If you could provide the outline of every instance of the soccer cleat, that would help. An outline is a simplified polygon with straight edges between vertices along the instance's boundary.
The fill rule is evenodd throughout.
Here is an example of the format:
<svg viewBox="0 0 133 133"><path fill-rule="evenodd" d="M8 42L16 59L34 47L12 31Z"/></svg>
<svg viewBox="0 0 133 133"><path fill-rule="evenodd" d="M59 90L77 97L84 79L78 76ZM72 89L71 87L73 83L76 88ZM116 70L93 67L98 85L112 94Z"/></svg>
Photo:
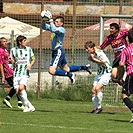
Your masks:
<svg viewBox="0 0 133 133"><path fill-rule="evenodd" d="M24 110L24 106L22 105L18 105L18 108L22 110Z"/></svg>
<svg viewBox="0 0 133 133"><path fill-rule="evenodd" d="M35 107L33 106L31 107L29 107L29 111L32 112L36 111L35 110Z"/></svg>
<svg viewBox="0 0 133 133"><path fill-rule="evenodd" d="M76 83L75 82L75 74L73 72L72 75L70 78L72 84Z"/></svg>
<svg viewBox="0 0 133 133"><path fill-rule="evenodd" d="M98 114L102 112L102 108L97 108L94 112L94 114Z"/></svg>
<svg viewBox="0 0 133 133"><path fill-rule="evenodd" d="M89 113L94 113L96 111L94 110L93 110Z"/></svg>
<svg viewBox="0 0 133 133"><path fill-rule="evenodd" d="M8 102L5 98L3 101L3 105L4 103L7 107L12 108L12 106L9 101Z"/></svg>
<svg viewBox="0 0 133 133"><path fill-rule="evenodd" d="M27 107L29 106L25 106L23 110L23 112L30 112L29 108Z"/></svg>
<svg viewBox="0 0 133 133"><path fill-rule="evenodd" d="M88 74L92 74L91 66L92 65L88 64L86 66L86 71L90 73Z"/></svg>
<svg viewBox="0 0 133 133"><path fill-rule="evenodd" d="M131 117L130 123L133 123L133 113L132 115L132 119Z"/></svg>

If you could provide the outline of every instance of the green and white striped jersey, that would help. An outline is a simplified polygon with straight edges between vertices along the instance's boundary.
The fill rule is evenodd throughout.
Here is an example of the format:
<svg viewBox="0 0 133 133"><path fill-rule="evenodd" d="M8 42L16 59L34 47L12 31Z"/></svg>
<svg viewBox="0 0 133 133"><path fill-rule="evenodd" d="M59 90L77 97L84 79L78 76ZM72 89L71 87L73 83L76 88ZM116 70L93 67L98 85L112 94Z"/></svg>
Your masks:
<svg viewBox="0 0 133 133"><path fill-rule="evenodd" d="M110 73L112 71L112 67L108 58L104 52L102 50L98 49L97 49L94 55L94 57L104 62L106 62L106 66L98 63L96 64L98 65L97 74L101 74Z"/></svg>
<svg viewBox="0 0 133 133"><path fill-rule="evenodd" d="M27 72L27 66L30 64L31 60L31 59L35 59L34 53L33 52L31 48L27 46L26 46L22 49L21 49L16 46L17 47L12 48L10 52L11 58L15 60L14 71L14 77L18 77L26 75L29 75L29 72Z"/></svg>

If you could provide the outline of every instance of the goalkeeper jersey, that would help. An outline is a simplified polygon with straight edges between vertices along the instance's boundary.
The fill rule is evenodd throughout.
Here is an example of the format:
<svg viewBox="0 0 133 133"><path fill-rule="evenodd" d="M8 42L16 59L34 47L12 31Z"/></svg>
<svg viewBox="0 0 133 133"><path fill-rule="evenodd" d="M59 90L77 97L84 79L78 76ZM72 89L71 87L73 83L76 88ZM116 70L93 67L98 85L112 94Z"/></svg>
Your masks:
<svg viewBox="0 0 133 133"><path fill-rule="evenodd" d="M16 46L17 47L12 48L10 52L10 54L11 58L15 60L14 73L14 77L18 77L26 75L29 76L29 72L27 72L27 67L30 63L32 59L36 59L35 58L34 54L31 48L27 46L26 46L21 49Z"/></svg>
<svg viewBox="0 0 133 133"><path fill-rule="evenodd" d="M62 48L63 43L64 35L66 31L64 28L65 27L57 27L53 24L51 25L44 23L43 22L42 27L44 30L47 30L51 32L51 46L53 51L58 49L61 48Z"/></svg>
<svg viewBox="0 0 133 133"><path fill-rule="evenodd" d="M97 49L94 55L96 59L97 58L99 60L104 61L102 62L106 62L106 66L101 64L97 63L98 67L97 72L98 76L100 74L110 73L112 71L112 67L108 58L104 52L102 50L98 49Z"/></svg>

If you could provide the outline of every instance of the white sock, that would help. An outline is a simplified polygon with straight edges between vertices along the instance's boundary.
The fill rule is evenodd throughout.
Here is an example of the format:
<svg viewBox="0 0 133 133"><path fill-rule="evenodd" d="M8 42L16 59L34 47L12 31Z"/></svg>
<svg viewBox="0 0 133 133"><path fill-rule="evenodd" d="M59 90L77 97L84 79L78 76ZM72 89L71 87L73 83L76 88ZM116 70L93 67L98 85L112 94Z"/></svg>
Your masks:
<svg viewBox="0 0 133 133"><path fill-rule="evenodd" d="M24 106L28 106L29 104L29 100L27 98L27 94L25 90L22 90L20 93L20 97L24 105Z"/></svg>
<svg viewBox="0 0 133 133"><path fill-rule="evenodd" d="M98 94L97 92L98 102L98 108L101 108L102 106L102 102L103 94L104 93L100 92Z"/></svg>
<svg viewBox="0 0 133 133"><path fill-rule="evenodd" d="M98 105L98 99L96 94L92 94L92 102L94 107L94 111L97 107Z"/></svg>

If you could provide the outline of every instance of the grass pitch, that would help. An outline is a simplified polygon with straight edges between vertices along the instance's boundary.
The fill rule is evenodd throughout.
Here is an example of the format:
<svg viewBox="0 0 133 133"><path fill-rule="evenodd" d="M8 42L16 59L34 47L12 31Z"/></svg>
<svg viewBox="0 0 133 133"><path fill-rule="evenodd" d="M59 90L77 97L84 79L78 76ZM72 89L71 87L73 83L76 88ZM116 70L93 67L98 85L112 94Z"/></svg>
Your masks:
<svg viewBox="0 0 133 133"><path fill-rule="evenodd" d="M132 133L133 131L133 124L129 122L131 117L131 113L127 108L113 107L103 107L103 112L100 114L92 114L90 113L92 109L92 103L83 102L65 101L56 100L50 99L32 99L30 100L36 108L36 111L34 112L23 113L22 111L17 108L17 102L16 98L12 98L11 101L13 108L11 109L2 104L2 101L0 104L0 132L3 133ZM0 99L1 101L4 99Z"/></svg>

